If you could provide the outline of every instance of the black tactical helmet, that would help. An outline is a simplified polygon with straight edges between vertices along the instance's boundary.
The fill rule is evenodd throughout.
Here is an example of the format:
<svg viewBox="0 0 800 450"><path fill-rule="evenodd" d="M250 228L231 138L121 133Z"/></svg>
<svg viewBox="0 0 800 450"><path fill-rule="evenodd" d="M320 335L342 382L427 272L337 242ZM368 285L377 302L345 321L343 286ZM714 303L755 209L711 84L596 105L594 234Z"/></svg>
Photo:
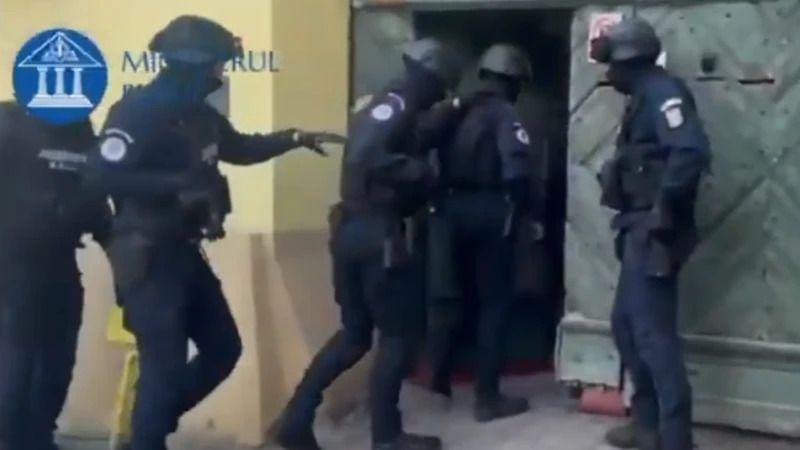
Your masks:
<svg viewBox="0 0 800 450"><path fill-rule="evenodd" d="M454 88L460 80L462 73L462 65L455 51L440 41L434 38L426 38L406 44L403 49L403 58L407 65L410 60L421 66L440 78L448 88Z"/></svg>
<svg viewBox="0 0 800 450"><path fill-rule="evenodd" d="M645 20L638 18L628 18L611 27L605 37L608 42L608 62L622 62L637 59L651 59L655 60L661 52L661 42L656 33L654 28Z"/></svg>
<svg viewBox="0 0 800 450"><path fill-rule="evenodd" d="M527 55L518 47L508 44L494 44L483 55L480 62L479 70L502 75L521 80L530 80L532 77L532 67L531 62Z"/></svg>
<svg viewBox="0 0 800 450"><path fill-rule="evenodd" d="M162 54L169 62L170 60L189 64L210 64L228 61L242 55L241 43L233 34L221 25L209 19L197 16L185 15L173 20L161 31L154 36L149 45L150 50Z"/></svg>

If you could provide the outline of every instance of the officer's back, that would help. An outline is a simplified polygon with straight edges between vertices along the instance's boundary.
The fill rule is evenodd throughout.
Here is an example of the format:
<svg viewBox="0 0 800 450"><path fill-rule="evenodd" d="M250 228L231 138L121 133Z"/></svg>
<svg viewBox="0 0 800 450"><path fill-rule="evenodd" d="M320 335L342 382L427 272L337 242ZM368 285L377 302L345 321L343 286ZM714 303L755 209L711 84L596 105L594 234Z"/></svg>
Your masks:
<svg viewBox="0 0 800 450"><path fill-rule="evenodd" d="M82 234L95 225L91 223L103 210L96 207L102 204L102 200L95 198L93 203L80 188L80 181L77 175L81 161L75 160L70 167L69 157L78 159L93 146L95 137L89 120L62 126L53 125L31 116L17 102L2 102L0 106L0 162L5 174L0 181L0 234L2 241L0 252L4 257L23 258L17 262L36 259L39 264L52 263L68 263L75 271L74 253ZM62 167L55 167L56 163L47 158L64 159Z"/></svg>
<svg viewBox="0 0 800 450"><path fill-rule="evenodd" d="M386 237L399 231L400 221L420 210L427 200L434 180L434 173L426 158L415 130L420 114L440 98L444 90L439 81L425 71L411 67L407 79L393 83L372 99L368 105L353 116L348 132L349 138L343 158L340 191L342 202L337 208L344 219L337 248L347 247L350 254L373 254L384 249Z"/></svg>
<svg viewBox="0 0 800 450"><path fill-rule="evenodd" d="M430 221L431 237L449 244L433 242L430 247L433 261L437 251L446 254L438 268L432 263L429 277L434 280L448 280L456 272L459 286L449 292L428 292L435 305L446 310L448 297L453 292L475 292L479 300L477 374L475 414L477 420L483 422L521 414L530 408L526 399L502 396L499 386L499 376L502 363L503 337L508 312L513 300L513 238L530 206L531 177L531 156L530 139L514 107L524 82L530 79L532 68L527 56L518 48L505 44L495 44L485 52L480 63L480 88L466 103L467 112L449 143L439 155L441 171L441 189ZM453 330L443 327L431 331L433 378L433 389L446 395L451 395L448 351L441 351L452 345ZM448 281L440 281L431 285L445 286Z"/></svg>

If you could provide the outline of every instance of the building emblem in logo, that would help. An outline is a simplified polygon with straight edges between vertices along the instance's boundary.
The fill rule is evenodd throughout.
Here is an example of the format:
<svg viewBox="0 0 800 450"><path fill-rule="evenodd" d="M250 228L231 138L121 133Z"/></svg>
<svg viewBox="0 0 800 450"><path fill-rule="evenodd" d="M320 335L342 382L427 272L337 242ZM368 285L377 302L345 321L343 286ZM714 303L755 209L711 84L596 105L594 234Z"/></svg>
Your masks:
<svg viewBox="0 0 800 450"><path fill-rule="evenodd" d="M30 39L19 51L14 68L14 87L17 101L28 109L31 114L52 123L63 124L85 119L101 101L108 83L108 70L102 54L95 44L87 37L75 31L67 29L55 29L43 32Z"/></svg>

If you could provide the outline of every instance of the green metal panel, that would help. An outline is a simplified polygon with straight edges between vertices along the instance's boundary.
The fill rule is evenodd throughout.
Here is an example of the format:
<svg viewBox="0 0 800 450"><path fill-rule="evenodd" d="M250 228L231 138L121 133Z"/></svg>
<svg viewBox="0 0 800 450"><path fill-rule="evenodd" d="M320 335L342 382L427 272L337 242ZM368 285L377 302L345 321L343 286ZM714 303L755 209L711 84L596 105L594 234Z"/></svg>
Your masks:
<svg viewBox="0 0 800 450"><path fill-rule="evenodd" d="M413 22L410 11L402 9L383 9L381 10L360 11L353 15L353 32L352 99L356 100L363 96L376 93L395 77L402 72L401 46L414 38Z"/></svg>
<svg viewBox="0 0 800 450"><path fill-rule="evenodd" d="M795 32L800 21L800 1L782 0L770 2L711 3L643 8L641 14L655 23L665 41L670 69L690 80L714 146L713 174L704 184L698 210L703 242L682 275L681 327L687 342L689 365L697 403L696 420L800 437L800 235L800 60L800 40ZM574 19L569 171L569 217L567 229L567 314L561 326L559 377L568 382L615 385L619 370L608 334L608 323L618 265L613 257L608 223L609 213L598 207L599 190L594 174L610 151L622 103L620 97L598 83L602 69L586 61L586 38L590 13L603 8L587 7L578 11ZM714 74L700 72L702 55L716 55L720 66Z"/></svg>

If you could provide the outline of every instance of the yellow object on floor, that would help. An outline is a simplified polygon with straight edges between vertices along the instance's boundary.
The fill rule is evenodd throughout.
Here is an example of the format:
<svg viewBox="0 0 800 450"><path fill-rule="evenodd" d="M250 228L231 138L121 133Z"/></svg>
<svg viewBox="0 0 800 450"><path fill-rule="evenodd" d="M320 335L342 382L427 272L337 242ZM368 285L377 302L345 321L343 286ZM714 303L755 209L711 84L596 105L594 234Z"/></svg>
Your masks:
<svg viewBox="0 0 800 450"><path fill-rule="evenodd" d="M135 347L136 343L135 338L124 326L123 309L118 306L114 306L109 317L107 327L107 338L109 342L116 344L123 344Z"/></svg>
<svg viewBox="0 0 800 450"><path fill-rule="evenodd" d="M110 450L123 450L130 443L132 414L136 393L136 388L139 376L139 356L136 346L135 338L124 326L122 309L115 306L110 315L107 328L107 337L110 342L121 345L128 350L126 354L122 376L118 386L111 427Z"/></svg>

